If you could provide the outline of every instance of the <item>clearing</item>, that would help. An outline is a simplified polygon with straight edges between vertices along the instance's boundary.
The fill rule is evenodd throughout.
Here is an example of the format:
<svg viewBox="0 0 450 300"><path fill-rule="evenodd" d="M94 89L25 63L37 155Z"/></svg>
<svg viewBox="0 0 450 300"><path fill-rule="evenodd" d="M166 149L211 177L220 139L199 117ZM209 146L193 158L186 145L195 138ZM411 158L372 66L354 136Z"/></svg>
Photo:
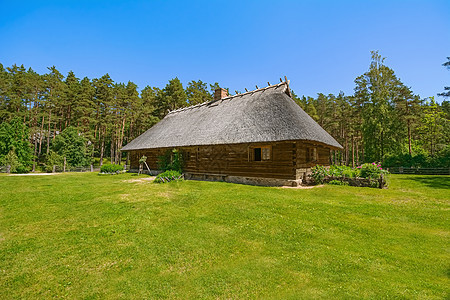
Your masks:
<svg viewBox="0 0 450 300"><path fill-rule="evenodd" d="M447 297L449 288L450 176L390 176L390 188L386 190L328 185L314 189L292 189L259 187L217 182L185 181L159 185L142 179L149 177L129 174L102 176L92 173L73 173L56 176L0 176L0 298L249 298L416 298L441 299Z"/></svg>

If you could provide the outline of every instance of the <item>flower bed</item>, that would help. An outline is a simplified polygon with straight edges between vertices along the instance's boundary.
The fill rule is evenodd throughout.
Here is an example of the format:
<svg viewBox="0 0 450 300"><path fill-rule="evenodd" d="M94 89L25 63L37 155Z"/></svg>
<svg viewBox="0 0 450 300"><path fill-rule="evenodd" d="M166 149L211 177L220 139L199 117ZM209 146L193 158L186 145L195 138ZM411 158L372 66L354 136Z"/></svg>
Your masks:
<svg viewBox="0 0 450 300"><path fill-rule="evenodd" d="M353 169L353 168L346 166L339 166L333 165L328 168L323 166L316 166L312 168L310 176L316 184L328 183L332 182L332 184L337 185L337 181L343 182L343 184L353 186L362 187L383 188L387 187L385 175L389 172L383 169L382 169L380 164L374 163L367 163Z"/></svg>

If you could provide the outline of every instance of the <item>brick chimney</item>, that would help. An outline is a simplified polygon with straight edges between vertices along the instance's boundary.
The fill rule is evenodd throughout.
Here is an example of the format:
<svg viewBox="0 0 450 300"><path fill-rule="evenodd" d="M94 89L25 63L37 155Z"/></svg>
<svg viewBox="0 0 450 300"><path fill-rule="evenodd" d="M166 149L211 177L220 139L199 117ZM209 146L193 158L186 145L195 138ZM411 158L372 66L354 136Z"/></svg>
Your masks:
<svg viewBox="0 0 450 300"><path fill-rule="evenodd" d="M228 97L228 93L226 89L222 88L219 88L215 90L214 97L214 101L215 101Z"/></svg>

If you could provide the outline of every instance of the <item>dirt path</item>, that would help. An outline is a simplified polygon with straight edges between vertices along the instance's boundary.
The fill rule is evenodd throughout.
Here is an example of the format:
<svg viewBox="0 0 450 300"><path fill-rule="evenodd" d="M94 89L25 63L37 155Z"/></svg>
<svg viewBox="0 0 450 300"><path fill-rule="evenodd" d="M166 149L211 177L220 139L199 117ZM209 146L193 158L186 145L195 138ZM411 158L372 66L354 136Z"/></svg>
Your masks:
<svg viewBox="0 0 450 300"><path fill-rule="evenodd" d="M153 181L156 177L157 176L149 176L151 177L142 178L138 178L134 179L124 180L123 182L133 183L134 182L141 183Z"/></svg>
<svg viewBox="0 0 450 300"><path fill-rule="evenodd" d="M43 176L54 175L63 174L61 173L27 173L25 174L10 174L7 176Z"/></svg>

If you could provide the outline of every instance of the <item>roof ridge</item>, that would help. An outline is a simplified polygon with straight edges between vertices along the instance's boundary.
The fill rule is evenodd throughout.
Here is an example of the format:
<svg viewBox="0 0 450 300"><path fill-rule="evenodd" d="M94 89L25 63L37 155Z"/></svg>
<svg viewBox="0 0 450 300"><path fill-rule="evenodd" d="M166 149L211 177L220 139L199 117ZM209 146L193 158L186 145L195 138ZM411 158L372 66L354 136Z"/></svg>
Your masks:
<svg viewBox="0 0 450 300"><path fill-rule="evenodd" d="M271 88L275 88L281 86L285 84L288 86L289 83L287 81L283 81L283 82L254 90L245 92L246 93L241 93L234 95L225 97L221 99L217 100L206 101L202 103L186 107L179 108L171 111L169 111L168 115L170 114L179 112L198 107L202 106L219 101L228 100L230 100L239 96L243 96L245 95L263 91Z"/></svg>

